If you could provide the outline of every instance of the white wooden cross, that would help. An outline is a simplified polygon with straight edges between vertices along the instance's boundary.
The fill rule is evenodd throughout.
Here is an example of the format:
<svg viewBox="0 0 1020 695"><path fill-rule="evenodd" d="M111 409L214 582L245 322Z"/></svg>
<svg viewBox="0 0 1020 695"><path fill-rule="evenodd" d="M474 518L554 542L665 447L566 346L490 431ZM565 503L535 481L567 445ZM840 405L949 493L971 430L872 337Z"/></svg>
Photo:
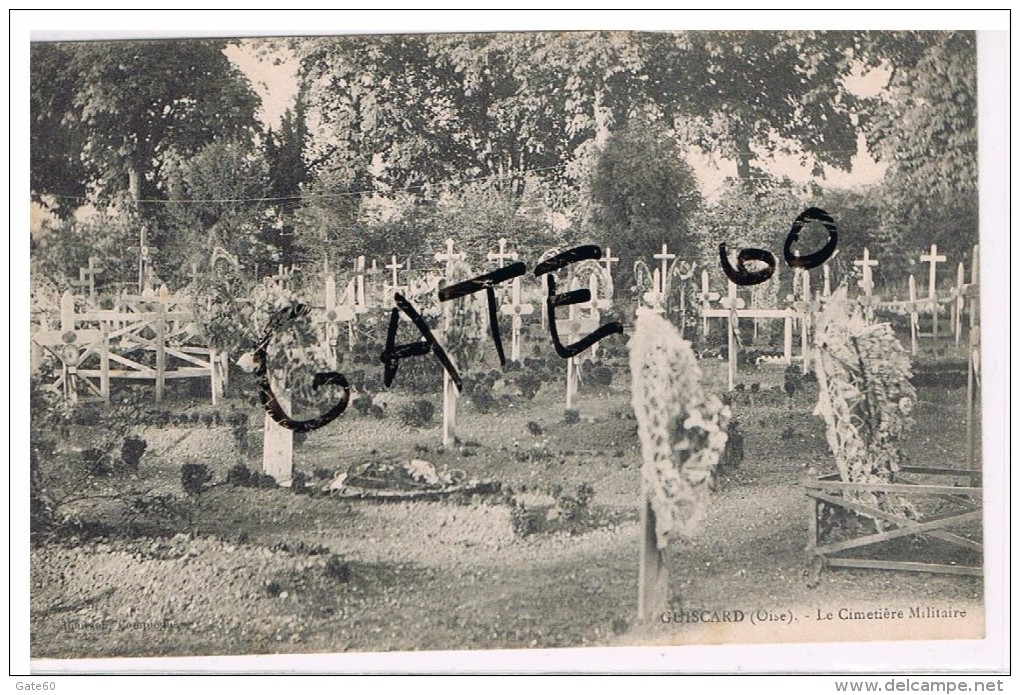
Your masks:
<svg viewBox="0 0 1020 695"><path fill-rule="evenodd" d="M449 281L449 276L452 268L452 264L454 261L464 259L464 253L454 253L453 249L454 245L454 242L452 238L447 238L445 243L446 245L446 249L445 253L441 252L437 252L434 256L437 261L446 262L446 280Z"/></svg>
<svg viewBox="0 0 1020 695"><path fill-rule="evenodd" d="M711 309L710 302L719 300L722 296L717 292L709 292L709 285L708 272L706 268L702 273L701 280L701 289L699 296L702 306L702 336L705 337L708 333L708 317L705 312Z"/></svg>
<svg viewBox="0 0 1020 695"><path fill-rule="evenodd" d="M865 296L870 297L873 289L872 268L878 265L878 260L870 258L869 251L866 246L863 251L863 255L862 259L853 261L853 265L857 266L862 268L862 277L858 282L858 284L864 292Z"/></svg>
<svg viewBox="0 0 1020 695"><path fill-rule="evenodd" d="M937 339L938 333L937 317L938 311L938 307L936 293L936 277L937 263L947 261L946 256L937 254L937 244L932 244L928 255L921 254L920 261L925 263L929 263L929 285L928 298L932 300L931 306L932 316L932 337Z"/></svg>
<svg viewBox="0 0 1020 695"><path fill-rule="evenodd" d="M661 296L664 303L666 294L666 284L668 273L668 265L669 261L676 258L676 254L672 254L668 253L667 243L663 243L662 252L658 254L654 254L653 258L657 260L661 260L661 273L660 271L658 286L656 290Z"/></svg>
<svg viewBox="0 0 1020 695"><path fill-rule="evenodd" d="M606 272L611 279L611 264L619 261L619 257L612 256L610 247L607 247L602 259L605 265Z"/></svg>
<svg viewBox="0 0 1020 695"><path fill-rule="evenodd" d="M737 359L736 354L737 348L736 339L739 328L739 310L744 309L745 301L737 296L737 284L728 281L728 296L720 301L721 307L732 312L728 321L728 391L734 390Z"/></svg>
<svg viewBox="0 0 1020 695"><path fill-rule="evenodd" d="M88 260L88 267L79 269L80 279L88 283L90 297L95 296L95 276L105 270L96 265L97 259L96 257L90 256Z"/></svg>
<svg viewBox="0 0 1020 695"><path fill-rule="evenodd" d="M394 253L391 257L391 263L386 265L385 268L392 271L392 281L390 285L385 286L385 290L387 295L398 292L403 293L406 288L399 284L398 273L399 270L404 267L404 263L398 263Z"/></svg>
<svg viewBox="0 0 1020 695"><path fill-rule="evenodd" d="M522 324L522 316L532 314L534 310L533 304L521 302L521 277L513 277L512 288L512 298L510 304L502 304L501 309L503 314L512 316L511 360L520 361L520 336Z"/></svg>
<svg viewBox="0 0 1020 695"><path fill-rule="evenodd" d="M516 261L519 255L515 252L506 252L506 239L501 237L498 241L500 251L487 253L487 259L491 262L495 262L499 268L505 266L505 261L510 260Z"/></svg>
<svg viewBox="0 0 1020 695"><path fill-rule="evenodd" d="M458 394L457 387L444 368L443 409L443 443L444 447L452 446L456 439L455 431L456 425L456 405ZM445 282L450 282L454 261L464 258L464 254L453 252L454 242L452 238L446 238L446 252L437 252L434 257L438 261L445 261L446 265L445 276ZM444 317L444 328L449 329L451 318L451 310L450 303L446 302L443 307Z"/></svg>

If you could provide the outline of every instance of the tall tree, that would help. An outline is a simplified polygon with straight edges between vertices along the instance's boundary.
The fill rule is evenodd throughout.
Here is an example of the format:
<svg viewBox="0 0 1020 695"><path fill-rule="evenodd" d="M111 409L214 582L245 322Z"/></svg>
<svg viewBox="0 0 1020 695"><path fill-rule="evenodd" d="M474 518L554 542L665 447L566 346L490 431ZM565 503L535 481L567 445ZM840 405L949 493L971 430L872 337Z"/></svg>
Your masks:
<svg viewBox="0 0 1020 695"><path fill-rule="evenodd" d="M186 157L217 138L237 139L255 134L258 99L243 74L223 55L224 40L181 41L110 41L33 45L32 104L36 107L34 141L50 138L81 148L60 155L70 159L79 154L85 186L101 201L124 194L131 200L162 197L162 168L170 153ZM34 194L39 198L48 193L62 194L60 179L53 175L52 156L42 148L32 159Z"/></svg>
<svg viewBox="0 0 1020 695"><path fill-rule="evenodd" d="M853 35L840 33L716 32L661 34L576 32L440 36L346 37L323 39L305 46L303 68L319 123L320 150L330 167L371 173L370 179L382 186L421 187L472 178L486 178L519 193L529 171L556 186L580 186L577 159L592 160L610 131L624 127L630 118L664 116L671 125L681 126L691 144L737 158L742 178L752 179L754 160L782 150L800 153L808 161L847 168L856 149L856 102L842 80L850 72Z"/></svg>
<svg viewBox="0 0 1020 695"><path fill-rule="evenodd" d="M610 137L597 162L591 187L594 208L592 220L603 243L618 251L624 269L630 269L637 258L650 259L666 242L685 259L692 260L698 255L691 236L693 218L702 203L694 173L669 133L661 126L635 121Z"/></svg>
<svg viewBox="0 0 1020 695"><path fill-rule="evenodd" d="M161 250L155 257L155 264L162 280L183 280L191 262L205 268L216 246L226 250L248 268L268 268L279 259L280 251L267 233L274 221L273 209L266 197L271 187L265 155L248 141L217 140L206 145L189 157L170 156L163 162L164 188L168 196L150 241Z"/></svg>
<svg viewBox="0 0 1020 695"><path fill-rule="evenodd" d="M957 258L963 258L978 238L977 139L977 78L975 33L971 32L891 32L868 35L861 51L873 66L885 68L890 74L883 98L874 100L872 116L868 121L866 133L869 147L879 160L889 164L884 183L883 234L889 253L888 260L905 268L916 253L934 242Z"/></svg>
<svg viewBox="0 0 1020 695"><path fill-rule="evenodd" d="M846 88L845 78L852 73L855 35L845 32L821 32L725 31L651 35L643 43L649 95L665 116L679 126L691 143L708 152L736 160L739 178L745 182L767 178L756 164L774 154L794 154L820 174L825 165L847 170L856 151L857 113L862 103Z"/></svg>

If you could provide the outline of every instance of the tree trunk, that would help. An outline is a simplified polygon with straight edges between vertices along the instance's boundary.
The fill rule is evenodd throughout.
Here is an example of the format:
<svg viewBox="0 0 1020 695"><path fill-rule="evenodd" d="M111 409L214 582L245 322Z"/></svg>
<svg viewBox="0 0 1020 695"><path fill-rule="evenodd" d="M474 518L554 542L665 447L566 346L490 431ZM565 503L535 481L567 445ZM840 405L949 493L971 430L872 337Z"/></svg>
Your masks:
<svg viewBox="0 0 1020 695"><path fill-rule="evenodd" d="M596 89L594 97L593 112L593 116L595 124L595 135L594 140L599 150L603 149L610 135L610 128L611 114L609 109L604 106L604 95L602 89Z"/></svg>
<svg viewBox="0 0 1020 695"><path fill-rule="evenodd" d="M751 176L751 166L754 156L751 152L749 138L745 135L740 134L735 139L735 144L737 148L737 170L740 181L745 185L749 185L752 183Z"/></svg>
<svg viewBox="0 0 1020 695"><path fill-rule="evenodd" d="M127 163L128 185L128 189L130 198L134 204L135 211L139 213L139 202L141 199L141 173L139 167L133 162Z"/></svg>

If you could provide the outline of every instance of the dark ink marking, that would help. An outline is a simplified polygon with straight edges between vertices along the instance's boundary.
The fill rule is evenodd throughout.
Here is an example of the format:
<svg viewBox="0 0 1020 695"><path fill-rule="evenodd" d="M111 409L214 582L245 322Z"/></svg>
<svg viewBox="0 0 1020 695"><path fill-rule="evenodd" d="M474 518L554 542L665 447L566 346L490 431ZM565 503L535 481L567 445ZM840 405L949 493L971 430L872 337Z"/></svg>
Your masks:
<svg viewBox="0 0 1020 695"><path fill-rule="evenodd" d="M527 271L524 263L516 262L486 274L449 286L441 288L439 292L439 298L441 302L449 301L481 290L485 290L487 301L490 329L501 365L505 365L506 361L501 338L498 320L498 310L495 293L494 285L524 275Z"/></svg>
<svg viewBox="0 0 1020 695"><path fill-rule="evenodd" d="M838 236L835 221L827 212L819 208L811 207L800 214L796 219L785 241L784 250L784 258L788 265L794 268L810 269L819 266L829 259L836 250ZM821 221L828 232L828 241L822 249L814 253L804 256L797 256L792 253L792 245L799 240L799 234L805 223L813 221Z"/></svg>
<svg viewBox="0 0 1020 695"><path fill-rule="evenodd" d="M745 286L760 284L771 278L775 271L777 262L775 256L767 250L752 248L748 248L740 250L737 257L737 267L733 268L729 261L725 241L719 247L721 266L728 278L735 284ZM757 271L748 270L745 264L749 261L760 261L766 264L767 268Z"/></svg>
<svg viewBox="0 0 1020 695"><path fill-rule="evenodd" d="M599 326L596 330L579 340L567 346L561 344L556 326L555 309L560 306L566 306L585 302L591 299L590 289L573 290L560 294L556 293L555 278L551 273L571 263L590 259L597 260L601 258L601 248L595 245L586 245L567 250L539 264L535 270L536 277L547 273L547 297L546 301L547 317L552 341L557 354L564 359L574 357L609 335L625 332L621 323L613 322Z"/></svg>
<svg viewBox="0 0 1020 695"><path fill-rule="evenodd" d="M540 276L560 269L572 263L584 260L598 260L602 258L601 248L596 245L582 245L562 252L542 262L535 268L534 272L535 276Z"/></svg>
<svg viewBox="0 0 1020 695"><path fill-rule="evenodd" d="M403 295L395 292L394 299L396 306L391 312L385 348L381 354L380 359L384 364L384 384L388 387L392 384L401 359L422 356L432 351L460 392L463 388L462 382L455 367L445 351L438 343L424 319ZM395 345L399 319L399 315L401 311L409 318L423 337L423 341L400 345Z"/></svg>
<svg viewBox="0 0 1020 695"><path fill-rule="evenodd" d="M314 375L312 387L316 390L325 385L340 386L344 391L342 399L326 412L314 418L306 420L294 420L287 414L279 403L272 389L268 372L267 348L273 334L281 327L284 321L296 319L309 313L309 307L297 303L288 309L283 309L271 318L264 336L254 349L255 372L260 390L260 401L273 420L283 427L299 433L307 433L323 427L337 418L345 411L350 399L350 386L343 374L336 372L319 372Z"/></svg>
<svg viewBox="0 0 1020 695"><path fill-rule="evenodd" d="M526 271L526 265L522 262L515 262L483 275L460 282L456 284L440 288L439 293L439 300L443 302L462 297L493 286L508 280L524 275Z"/></svg>

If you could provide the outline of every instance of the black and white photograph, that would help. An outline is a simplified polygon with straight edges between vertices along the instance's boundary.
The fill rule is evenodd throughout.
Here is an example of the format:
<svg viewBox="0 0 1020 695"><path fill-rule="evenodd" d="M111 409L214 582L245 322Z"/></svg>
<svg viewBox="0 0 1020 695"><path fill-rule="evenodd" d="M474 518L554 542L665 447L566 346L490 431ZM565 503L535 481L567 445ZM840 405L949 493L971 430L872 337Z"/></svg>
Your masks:
<svg viewBox="0 0 1020 695"><path fill-rule="evenodd" d="M381 32L321 28L320 32L128 37L33 33L29 51L30 142L29 351L12 373L28 371L26 441L25 515L30 659L40 671L82 670L82 659L115 665L143 659L475 652L552 653L556 650L972 641L988 638L989 551L1000 573L1007 461L999 440L989 445L985 386L1002 391L1003 346L982 344L983 323L1003 320L981 263L1008 247L1006 220L989 230L979 182L979 77L988 33L966 29L677 29Z"/></svg>

